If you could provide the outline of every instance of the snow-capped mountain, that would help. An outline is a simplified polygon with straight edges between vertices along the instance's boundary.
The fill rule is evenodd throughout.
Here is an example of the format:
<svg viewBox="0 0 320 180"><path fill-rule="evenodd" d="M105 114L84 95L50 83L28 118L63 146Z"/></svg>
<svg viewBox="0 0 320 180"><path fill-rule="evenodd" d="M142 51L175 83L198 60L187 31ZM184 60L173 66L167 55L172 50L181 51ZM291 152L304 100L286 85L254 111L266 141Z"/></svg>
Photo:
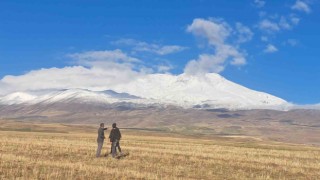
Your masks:
<svg viewBox="0 0 320 180"><path fill-rule="evenodd" d="M12 105L13 104L28 104L64 102L76 101L82 103L105 103L109 104L122 102L126 102L138 104L154 104L173 105L188 108L196 107L199 108L216 108L239 109L282 109L290 105L286 101L282 99L269 94L252 90L232 82L217 74L212 73L201 76L191 76L184 74L177 76L166 74L152 74L134 80L129 83L99 90L77 89L49 90L43 90L20 92L13 93L0 97L0 104Z"/></svg>
<svg viewBox="0 0 320 180"><path fill-rule="evenodd" d="M142 100L141 98L125 93L118 93L114 91L110 90L102 91L94 91L83 89L63 89L61 90L50 90L38 91L18 92L10 94L0 98L0 104L5 104L9 105L18 104L36 104L40 103L47 104L58 102L68 102L91 103L106 103L110 104L120 102L130 102L139 104L140 103L148 103L148 100Z"/></svg>

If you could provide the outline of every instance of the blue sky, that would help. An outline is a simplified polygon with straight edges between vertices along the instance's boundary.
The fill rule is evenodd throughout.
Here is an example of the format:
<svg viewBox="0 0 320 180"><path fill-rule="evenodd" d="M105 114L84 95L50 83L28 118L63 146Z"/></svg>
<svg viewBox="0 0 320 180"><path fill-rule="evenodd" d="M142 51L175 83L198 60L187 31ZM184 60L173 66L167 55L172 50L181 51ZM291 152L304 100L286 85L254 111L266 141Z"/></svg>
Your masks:
<svg viewBox="0 0 320 180"><path fill-rule="evenodd" d="M103 61L107 58L116 58L115 62L128 65L135 71L142 71L146 73L167 73L180 74L185 72L194 74L216 72L230 80L252 89L266 92L298 104L314 104L320 102L320 49L318 45L320 41L320 2L316 0L271 0L267 1L259 0L242 0L236 1L210 0L143 0L135 1L113 0L106 1L90 0L32 0L28 1L8 0L1 0L0 5L0 77L5 84L7 75L13 75L19 77L30 75L30 71L44 70L55 67L59 69L75 66L92 66L92 61L85 63L88 58L95 57L95 62Z"/></svg>

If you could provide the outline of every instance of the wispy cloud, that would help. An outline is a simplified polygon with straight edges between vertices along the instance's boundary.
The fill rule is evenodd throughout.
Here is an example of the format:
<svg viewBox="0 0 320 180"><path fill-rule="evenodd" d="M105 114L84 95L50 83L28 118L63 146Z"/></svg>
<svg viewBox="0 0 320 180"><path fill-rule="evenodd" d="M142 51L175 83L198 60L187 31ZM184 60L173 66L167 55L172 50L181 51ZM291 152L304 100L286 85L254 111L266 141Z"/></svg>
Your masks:
<svg viewBox="0 0 320 180"><path fill-rule="evenodd" d="M265 6L266 2L263 0L254 0L254 5L259 8L261 8Z"/></svg>
<svg viewBox="0 0 320 180"><path fill-rule="evenodd" d="M246 26L241 23L237 22L239 23L236 23L236 27L238 39L237 40L238 43L242 43L247 42L251 40L254 34L249 27Z"/></svg>
<svg viewBox="0 0 320 180"><path fill-rule="evenodd" d="M263 19L259 22L258 26L261 31L266 32L270 34L283 31L284 30L290 30L294 27L299 24L300 20L298 17L292 14L293 15L287 16L282 16L270 18L269 19L267 18Z"/></svg>
<svg viewBox="0 0 320 180"><path fill-rule="evenodd" d="M283 14L279 13L271 14L265 11L259 11L259 15L260 19L256 26L261 32L261 41L265 43L269 43L264 50L265 53L272 53L278 51L274 44L277 37L277 34L279 34L285 31L292 30L300 23L301 19L301 17L292 11L300 11L308 13L312 12L307 1L305 0L296 0L294 4L291 7L291 9L287 9L288 13L287 14ZM293 41L286 41L288 42L284 42L284 44L288 44L292 46L294 46L297 44Z"/></svg>
<svg viewBox="0 0 320 180"><path fill-rule="evenodd" d="M300 21L300 18L295 16L296 15L291 15L290 18L291 23L294 25L298 25Z"/></svg>
<svg viewBox="0 0 320 180"><path fill-rule="evenodd" d="M233 30L228 23L222 20L212 19L207 20L198 18L193 20L192 24L187 27L187 31L193 34L197 37L203 38L207 40L209 46L213 47L215 50L215 54L200 54L198 59L194 59L188 62L185 68L185 73L190 74L204 74L209 72L213 72L218 73L224 70L225 66L228 64L238 66L246 64L245 54L241 53L236 47L225 42L230 37ZM243 30L241 34L247 34L247 30L245 26L238 24L238 27ZM242 41L247 41L248 37L244 35ZM230 62L226 61L230 60Z"/></svg>
<svg viewBox="0 0 320 180"><path fill-rule="evenodd" d="M288 39L284 44L286 45L287 44L293 47L298 45L298 40L294 39Z"/></svg>
<svg viewBox="0 0 320 180"><path fill-rule="evenodd" d="M276 32L280 31L280 28L278 24L277 23L267 19L262 19L264 20L260 21L259 25L258 25L260 29L261 30L269 33Z"/></svg>
<svg viewBox="0 0 320 180"><path fill-rule="evenodd" d="M266 53L273 53L278 51L278 50L274 45L270 44L268 44L264 51Z"/></svg>
<svg viewBox="0 0 320 180"><path fill-rule="evenodd" d="M307 3L307 2L299 0L297 0L293 6L291 8L294 10L301 11L306 13L310 13L311 11L311 10L308 4Z"/></svg>
<svg viewBox="0 0 320 180"><path fill-rule="evenodd" d="M128 46L132 47L133 51L147 52L152 53L159 55L166 55L175 53L180 52L187 49L187 47L176 45L162 45L153 43L149 43L132 39L120 39L118 40L113 42L113 44L117 45L121 45Z"/></svg>
<svg viewBox="0 0 320 180"><path fill-rule="evenodd" d="M140 62L140 60L136 58L128 56L128 55L121 50L119 49L117 49L115 50L94 51L87 51L79 53L68 54L67 56L76 60L77 60L78 63L84 63L89 64L93 62L107 62L105 61L114 62L119 62L126 63L130 62L131 63L136 62Z"/></svg>
<svg viewBox="0 0 320 180"><path fill-rule="evenodd" d="M286 29L287 30L292 29L292 24L290 24L290 20L289 22L286 17L282 16L280 18L279 25L282 29Z"/></svg>

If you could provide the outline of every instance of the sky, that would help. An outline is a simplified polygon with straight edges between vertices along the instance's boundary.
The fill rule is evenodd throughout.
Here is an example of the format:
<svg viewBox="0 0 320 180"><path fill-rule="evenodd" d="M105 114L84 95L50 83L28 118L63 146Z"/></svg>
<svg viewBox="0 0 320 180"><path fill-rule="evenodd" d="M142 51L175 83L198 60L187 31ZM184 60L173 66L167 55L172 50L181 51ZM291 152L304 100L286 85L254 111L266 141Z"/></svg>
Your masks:
<svg viewBox="0 0 320 180"><path fill-rule="evenodd" d="M95 86L103 84L112 85L120 82L125 83L131 79L150 74L161 73L167 73L175 75L184 74L199 76L208 73L218 73L229 80L255 90L266 92L296 104L320 104L320 47L318 43L320 39L320 2L316 0L243 0L235 1L213 0L141 0L137 1L127 0L10 0L0 0L0 94L31 89Z"/></svg>

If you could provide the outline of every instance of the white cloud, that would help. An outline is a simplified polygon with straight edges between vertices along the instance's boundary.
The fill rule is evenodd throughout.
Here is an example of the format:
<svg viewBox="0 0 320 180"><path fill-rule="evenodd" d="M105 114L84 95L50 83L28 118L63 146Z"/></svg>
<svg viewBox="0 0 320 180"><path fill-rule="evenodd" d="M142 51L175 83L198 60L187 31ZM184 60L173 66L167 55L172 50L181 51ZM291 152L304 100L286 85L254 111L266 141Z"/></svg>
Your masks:
<svg viewBox="0 0 320 180"><path fill-rule="evenodd" d="M269 43L264 51L266 53L273 53L278 51L278 50L274 45L270 44Z"/></svg>
<svg viewBox="0 0 320 180"><path fill-rule="evenodd" d="M170 54L182 51L186 49L187 48L175 45L171 45L169 46L163 46L157 50L155 51L154 52L160 55L163 55Z"/></svg>
<svg viewBox="0 0 320 180"><path fill-rule="evenodd" d="M280 31L280 28L277 23L271 21L267 19L263 19L259 24L260 25L258 25L261 30L267 32L271 33L274 32Z"/></svg>
<svg viewBox="0 0 320 180"><path fill-rule="evenodd" d="M231 29L229 25L225 22L220 20L208 20L197 18L198 19L194 19L192 24L187 27L187 32L189 32L195 35L196 36L201 37L207 39L210 45L219 46L225 43L226 38L230 35L231 31Z"/></svg>
<svg viewBox="0 0 320 180"><path fill-rule="evenodd" d="M225 60L222 58L220 58L215 55L205 54L201 54L198 59L189 61L185 68L185 73L188 74L196 74L200 73L213 72L218 73L223 71L225 67L224 68L224 64L223 64Z"/></svg>
<svg viewBox="0 0 320 180"><path fill-rule="evenodd" d="M73 66L61 68L54 68L35 70L20 76L6 76L0 81L7 85L4 93L14 91L37 90L45 89L76 88L98 88L107 89L116 85L123 83L128 82L133 78L138 77L140 73L133 71L130 67L126 66L119 66L119 65L110 63L110 69L103 69L98 67L94 67L88 68L81 66Z"/></svg>
<svg viewBox="0 0 320 180"><path fill-rule="evenodd" d="M215 54L203 54L199 55L198 59L191 60L185 67L185 73L190 74L204 74L209 72L213 72L218 73L224 70L225 66L229 64L238 66L246 64L246 60L244 54L238 51L237 47L227 44L226 41L231 34L232 28L225 22L221 20L209 19L211 20L199 19L194 19L191 25L187 26L187 31L193 34L197 37L203 38L207 40L209 45L215 48ZM246 27L241 25L238 27L242 30ZM245 40L248 40L249 36L244 36ZM247 33L245 29L242 33L243 34Z"/></svg>
<svg viewBox="0 0 320 180"><path fill-rule="evenodd" d="M119 39L121 40L114 41L113 44L117 45L121 45L132 46L134 51L147 52L154 53L160 55L165 55L180 52L188 48L185 47L176 45L162 45L151 43L147 43L142 41L138 41L133 39Z"/></svg>
<svg viewBox="0 0 320 180"><path fill-rule="evenodd" d="M35 90L47 89L76 88L99 89L108 89L131 81L134 79L151 72L149 69L140 64L138 59L129 56L119 50L112 51L91 51L80 53L69 54L68 56L72 58L76 61L76 65L62 68L51 68L35 70L29 72L23 75L17 76L11 76L9 75L0 80L0 94L16 91Z"/></svg>
<svg viewBox="0 0 320 180"><path fill-rule="evenodd" d="M72 58L76 60L78 64L91 65L94 63L101 62L106 62L106 61L110 62L129 63L135 63L140 62L140 60L136 58L128 56L127 54L118 49L110 51L109 50L101 51L85 51L87 52L68 54L67 56Z"/></svg>
<svg viewBox="0 0 320 180"><path fill-rule="evenodd" d="M265 6L266 2L263 0L254 0L254 3L256 7L261 8Z"/></svg>
<svg viewBox="0 0 320 180"><path fill-rule="evenodd" d="M289 15L291 16L280 16L271 20L267 19L263 19L259 22L258 26L261 31L273 34L271 33L279 32L282 30L290 30L299 23L300 19L294 15Z"/></svg>
<svg viewBox="0 0 320 180"><path fill-rule="evenodd" d="M243 43L251 40L254 34L253 33L250 29L249 27L245 26L244 25L240 23L236 23L236 29L238 34L238 38L237 42L239 43Z"/></svg>
<svg viewBox="0 0 320 180"><path fill-rule="evenodd" d="M310 13L311 11L310 7L309 6L306 2L299 0L297 0L293 6L291 8L294 10L301 11L306 13Z"/></svg>

